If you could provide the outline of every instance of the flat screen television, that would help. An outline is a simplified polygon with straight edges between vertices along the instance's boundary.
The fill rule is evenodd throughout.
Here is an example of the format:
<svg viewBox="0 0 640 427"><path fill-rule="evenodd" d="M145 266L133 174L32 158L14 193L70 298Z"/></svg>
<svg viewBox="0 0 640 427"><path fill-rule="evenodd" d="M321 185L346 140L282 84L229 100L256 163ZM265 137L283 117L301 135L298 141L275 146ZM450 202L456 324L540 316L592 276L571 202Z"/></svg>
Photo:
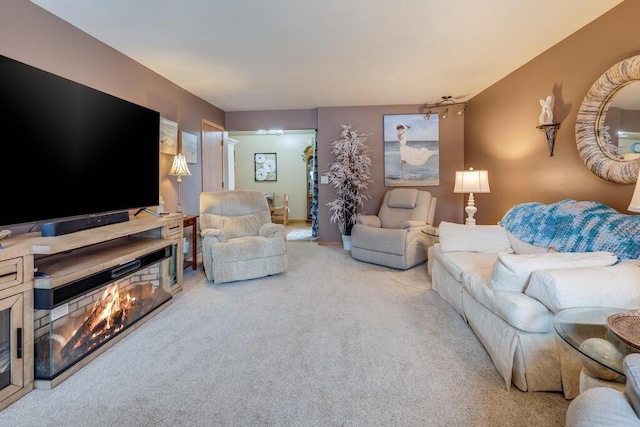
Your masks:
<svg viewBox="0 0 640 427"><path fill-rule="evenodd" d="M150 109L0 55L0 105L4 106L0 118L0 127L3 131L0 168L3 178L1 195L0 226L6 226L53 221L115 212L159 205L159 113Z"/></svg>

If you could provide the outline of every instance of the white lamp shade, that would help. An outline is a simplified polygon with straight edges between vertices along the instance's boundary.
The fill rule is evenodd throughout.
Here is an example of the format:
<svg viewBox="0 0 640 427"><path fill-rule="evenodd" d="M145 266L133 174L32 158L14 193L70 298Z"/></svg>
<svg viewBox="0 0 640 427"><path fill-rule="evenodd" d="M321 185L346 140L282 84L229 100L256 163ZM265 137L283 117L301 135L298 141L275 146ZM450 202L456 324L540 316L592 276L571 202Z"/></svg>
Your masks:
<svg viewBox="0 0 640 427"><path fill-rule="evenodd" d="M454 193L490 193L490 190L488 178L488 170L471 170L456 171L455 183L454 188Z"/></svg>
<svg viewBox="0 0 640 427"><path fill-rule="evenodd" d="M190 171L187 164L186 159L182 154L177 154L174 158L172 166L169 173L170 176L180 176L191 175Z"/></svg>
<svg viewBox="0 0 640 427"><path fill-rule="evenodd" d="M640 212L640 173L639 173L635 188L628 210L634 212Z"/></svg>

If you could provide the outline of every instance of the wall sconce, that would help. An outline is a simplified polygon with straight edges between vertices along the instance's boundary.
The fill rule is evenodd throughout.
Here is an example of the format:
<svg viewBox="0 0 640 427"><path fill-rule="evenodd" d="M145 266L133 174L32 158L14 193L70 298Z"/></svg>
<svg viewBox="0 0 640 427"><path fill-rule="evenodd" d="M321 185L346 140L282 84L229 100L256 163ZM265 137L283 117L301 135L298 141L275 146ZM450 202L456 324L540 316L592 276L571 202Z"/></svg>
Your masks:
<svg viewBox="0 0 640 427"><path fill-rule="evenodd" d="M550 153L550 156L553 156L554 146L555 142L555 138L557 131L560 127L560 123L553 123L553 114L551 104L553 99L550 94L545 100L540 100L540 104L542 109L539 119L540 125L536 127L540 131L545 133Z"/></svg>
<svg viewBox="0 0 640 427"><path fill-rule="evenodd" d="M454 189L453 193L469 193L469 197L465 212L467 213L467 217L465 221L465 225L475 225L476 223L474 216L477 211L474 199L474 193L490 193L490 190L487 170L478 170L476 171L471 168L467 171L456 171Z"/></svg>

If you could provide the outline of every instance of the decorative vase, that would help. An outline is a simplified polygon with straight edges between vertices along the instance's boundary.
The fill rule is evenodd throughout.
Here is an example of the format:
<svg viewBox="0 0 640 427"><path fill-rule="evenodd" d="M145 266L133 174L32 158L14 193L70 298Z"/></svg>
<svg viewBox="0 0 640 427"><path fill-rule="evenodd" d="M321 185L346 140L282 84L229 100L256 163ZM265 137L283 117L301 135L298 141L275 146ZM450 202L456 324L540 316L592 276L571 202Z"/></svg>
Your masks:
<svg viewBox="0 0 640 427"><path fill-rule="evenodd" d="M352 244L351 235L344 235L343 233L342 238L343 246L344 250L351 250L352 246Z"/></svg>

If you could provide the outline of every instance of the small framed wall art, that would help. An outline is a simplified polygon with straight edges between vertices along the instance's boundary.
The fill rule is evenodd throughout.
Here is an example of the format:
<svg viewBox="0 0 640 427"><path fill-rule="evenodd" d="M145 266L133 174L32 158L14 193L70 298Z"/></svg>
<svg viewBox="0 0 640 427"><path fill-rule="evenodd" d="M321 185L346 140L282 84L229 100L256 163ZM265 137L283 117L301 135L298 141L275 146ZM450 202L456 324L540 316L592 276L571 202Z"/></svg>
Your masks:
<svg viewBox="0 0 640 427"><path fill-rule="evenodd" d="M198 150L198 140L197 135L189 132L182 131L181 135L182 139L182 153L185 157L187 163L194 164L198 162L198 158L197 154Z"/></svg>
<svg viewBox="0 0 640 427"><path fill-rule="evenodd" d="M178 129L177 131L178 124L162 117L160 119L160 152L167 154L177 154L178 138Z"/></svg>
<svg viewBox="0 0 640 427"><path fill-rule="evenodd" d="M255 175L255 181L277 181L277 153L254 153Z"/></svg>

